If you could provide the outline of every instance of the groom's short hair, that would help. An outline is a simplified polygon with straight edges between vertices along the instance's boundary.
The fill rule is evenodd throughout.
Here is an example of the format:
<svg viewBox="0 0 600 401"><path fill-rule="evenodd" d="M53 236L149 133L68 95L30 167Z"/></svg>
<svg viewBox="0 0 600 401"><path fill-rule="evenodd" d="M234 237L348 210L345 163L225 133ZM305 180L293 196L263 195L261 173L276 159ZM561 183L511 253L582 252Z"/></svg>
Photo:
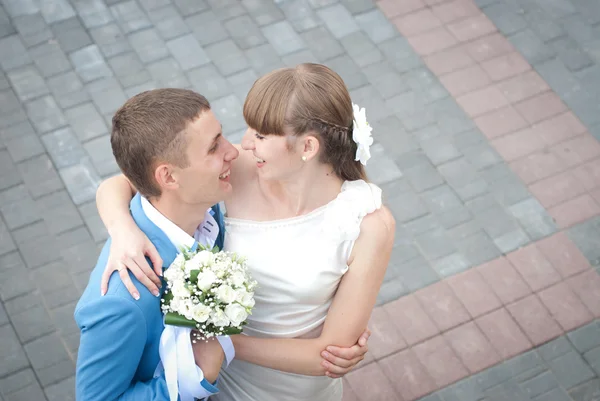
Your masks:
<svg viewBox="0 0 600 401"><path fill-rule="evenodd" d="M123 173L137 189L141 194L147 197L161 196L161 191L154 177L154 170L158 164L166 162L182 168L187 167L189 161L185 152L187 141L185 134L185 130L188 124L198 118L201 113L210 109L210 104L204 96L190 90L171 88L165 88L146 91L132 97L116 112L112 120L111 146L117 163Z"/></svg>

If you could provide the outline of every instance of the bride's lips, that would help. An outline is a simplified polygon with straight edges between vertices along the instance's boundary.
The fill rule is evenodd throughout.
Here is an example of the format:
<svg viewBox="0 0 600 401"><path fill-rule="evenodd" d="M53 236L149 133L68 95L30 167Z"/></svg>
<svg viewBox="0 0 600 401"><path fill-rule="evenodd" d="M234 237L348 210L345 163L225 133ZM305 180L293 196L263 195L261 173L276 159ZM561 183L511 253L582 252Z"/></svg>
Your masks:
<svg viewBox="0 0 600 401"><path fill-rule="evenodd" d="M254 156L257 164L257 168L258 166L259 168L263 166L266 162L262 159L258 157L256 155Z"/></svg>

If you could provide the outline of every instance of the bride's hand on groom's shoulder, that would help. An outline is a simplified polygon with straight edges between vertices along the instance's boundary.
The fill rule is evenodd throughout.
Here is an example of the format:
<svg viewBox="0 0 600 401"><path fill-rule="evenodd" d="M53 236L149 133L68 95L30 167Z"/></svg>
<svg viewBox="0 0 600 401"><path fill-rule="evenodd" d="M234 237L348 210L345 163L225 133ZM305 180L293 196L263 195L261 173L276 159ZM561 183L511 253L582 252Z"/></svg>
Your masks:
<svg viewBox="0 0 600 401"><path fill-rule="evenodd" d="M370 330L366 328L362 335L354 346L348 348L333 346L329 346L321 354L325 361L323 361L323 366L328 369L325 375L331 378L338 378L342 377L354 369L358 363L362 361L368 351L368 340L371 334Z"/></svg>
<svg viewBox="0 0 600 401"><path fill-rule="evenodd" d="M123 225L111 233L111 242L109 255L105 269L101 281L101 292L103 296L108 291L108 283L113 272L117 271L121 279L131 295L136 300L140 298L139 292L130 278L129 271L131 271L138 281L146 287L155 296L159 296L159 289L162 284L159 275L162 275L162 266L163 262L158 252L153 244L139 228L134 224ZM150 259L154 267L154 271L147 261L146 256Z"/></svg>

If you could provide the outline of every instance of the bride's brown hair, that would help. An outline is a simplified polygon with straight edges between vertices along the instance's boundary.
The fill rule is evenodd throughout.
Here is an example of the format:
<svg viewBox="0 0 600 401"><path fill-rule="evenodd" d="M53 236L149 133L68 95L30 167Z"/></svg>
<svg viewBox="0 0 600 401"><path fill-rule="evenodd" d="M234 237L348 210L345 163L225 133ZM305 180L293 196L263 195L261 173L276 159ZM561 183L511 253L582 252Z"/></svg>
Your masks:
<svg viewBox="0 0 600 401"><path fill-rule="evenodd" d="M344 180L367 179L363 165L358 161L354 161L358 145L352 140L353 110L349 92L340 76L328 67L318 64L306 63L293 68L282 68L267 74L256 81L249 92L244 105L243 114L248 126L263 135L285 135L284 128L290 128L294 136L299 136L314 130L321 146L320 161L332 166L336 175Z"/></svg>

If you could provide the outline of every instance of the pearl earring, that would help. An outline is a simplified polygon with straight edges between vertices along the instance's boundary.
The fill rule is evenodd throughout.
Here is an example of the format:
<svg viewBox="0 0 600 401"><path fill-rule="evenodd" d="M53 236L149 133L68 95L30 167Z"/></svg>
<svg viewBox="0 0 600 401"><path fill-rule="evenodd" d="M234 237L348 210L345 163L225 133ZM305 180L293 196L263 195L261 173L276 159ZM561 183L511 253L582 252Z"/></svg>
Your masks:
<svg viewBox="0 0 600 401"><path fill-rule="evenodd" d="M302 161L306 162L307 161L307 157L306 156L302 156Z"/></svg>

